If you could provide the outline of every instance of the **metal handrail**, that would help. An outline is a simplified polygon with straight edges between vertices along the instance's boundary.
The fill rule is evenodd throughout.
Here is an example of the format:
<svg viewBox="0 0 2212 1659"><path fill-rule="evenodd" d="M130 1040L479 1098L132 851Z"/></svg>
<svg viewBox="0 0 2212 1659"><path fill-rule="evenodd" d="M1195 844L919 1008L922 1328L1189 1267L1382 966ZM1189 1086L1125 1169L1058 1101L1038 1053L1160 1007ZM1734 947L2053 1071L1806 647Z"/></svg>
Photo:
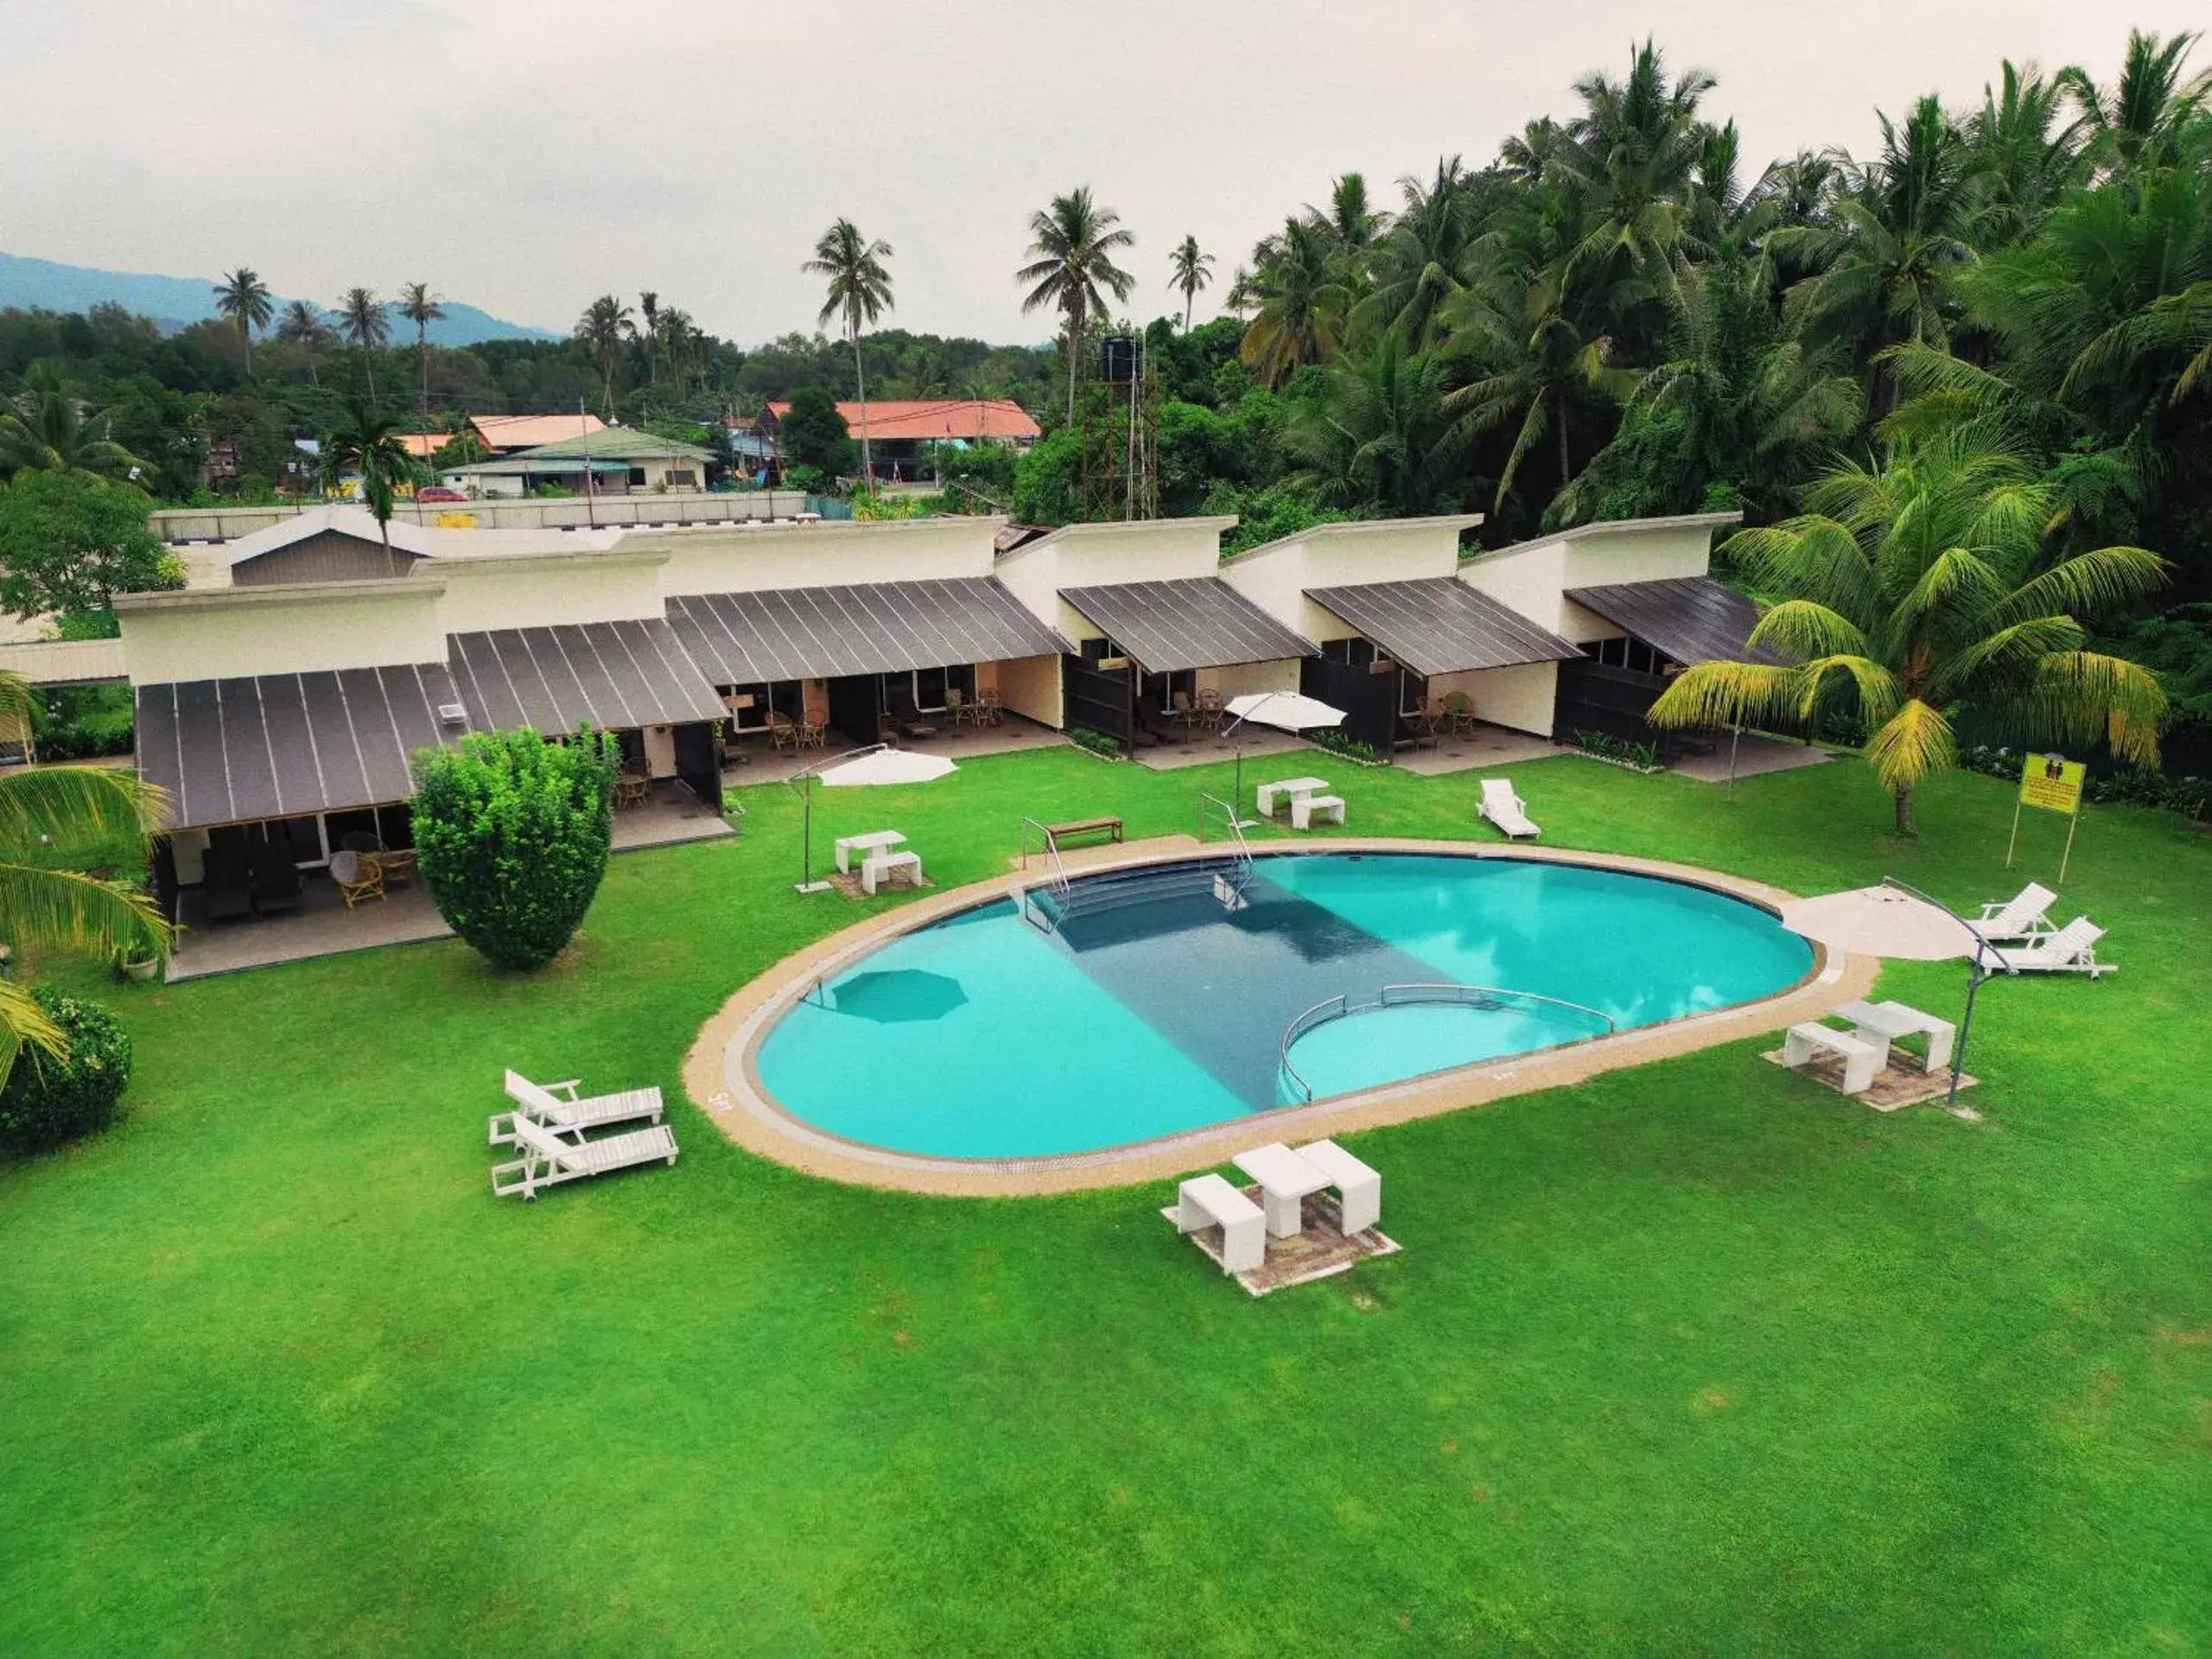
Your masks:
<svg viewBox="0 0 2212 1659"><path fill-rule="evenodd" d="M1230 839L1236 849L1237 860L1249 868L1252 862L1252 855L1248 843L1243 834L1236 810L1228 803L1201 791L1198 798L1200 804L1199 825L1202 832L1205 821L1205 808L1210 805L1220 810L1229 830Z"/></svg>
<svg viewBox="0 0 2212 1659"><path fill-rule="evenodd" d="M1353 1004L1346 994L1329 998L1300 1012L1285 1027L1279 1046L1279 1066L1309 1103L1314 1098L1312 1086L1289 1057L1293 1045L1310 1030L1338 1019L1397 1004L1427 1001L1457 1003L1516 996L1589 1015L1603 1022L1608 1035L1618 1030L1618 1020L1601 1010L1561 998L1506 988L1438 982L1400 982L1382 986L1373 1001Z"/></svg>
<svg viewBox="0 0 2212 1659"><path fill-rule="evenodd" d="M1027 830L1033 826L1039 831L1042 842L1042 852L1048 860L1047 868L1054 892L1064 893L1068 890L1069 879L1061 859L1055 836L1051 827L1032 817L1025 817L1021 819L1018 854L1020 868L1026 871L1027 855Z"/></svg>

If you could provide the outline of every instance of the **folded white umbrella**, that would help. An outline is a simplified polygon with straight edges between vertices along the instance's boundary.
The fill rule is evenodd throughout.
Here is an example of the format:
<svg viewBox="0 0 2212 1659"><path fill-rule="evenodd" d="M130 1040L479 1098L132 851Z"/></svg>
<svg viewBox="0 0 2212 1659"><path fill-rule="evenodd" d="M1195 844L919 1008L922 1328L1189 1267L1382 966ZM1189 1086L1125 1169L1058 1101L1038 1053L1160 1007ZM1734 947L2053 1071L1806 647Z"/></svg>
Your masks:
<svg viewBox="0 0 2212 1659"><path fill-rule="evenodd" d="M1227 703L1226 713L1236 718L1294 732L1340 725L1345 713L1302 694L1280 691L1241 695Z"/></svg>
<svg viewBox="0 0 2212 1659"><path fill-rule="evenodd" d="M818 775L824 786L893 785L933 782L958 769L953 761L943 756L893 748L883 748L825 768Z"/></svg>
<svg viewBox="0 0 2212 1659"><path fill-rule="evenodd" d="M1936 961L1974 956L1981 941L1953 913L1896 887L1883 886L1840 892L1788 902L1780 908L1783 926L1817 943L1850 952L1895 959Z"/></svg>

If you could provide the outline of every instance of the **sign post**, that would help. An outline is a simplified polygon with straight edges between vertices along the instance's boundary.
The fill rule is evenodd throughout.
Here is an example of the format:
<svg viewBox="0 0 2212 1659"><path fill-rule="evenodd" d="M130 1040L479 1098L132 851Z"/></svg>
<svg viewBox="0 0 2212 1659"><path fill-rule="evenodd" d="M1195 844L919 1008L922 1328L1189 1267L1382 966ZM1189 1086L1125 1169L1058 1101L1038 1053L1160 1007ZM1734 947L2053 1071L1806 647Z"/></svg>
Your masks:
<svg viewBox="0 0 2212 1659"><path fill-rule="evenodd" d="M2012 865L2022 807L2028 806L2067 814L2070 820L2057 880L2063 885L2078 821L2085 774L2084 763L2068 760L2056 753L2030 754L2024 758L2005 864L2008 868Z"/></svg>

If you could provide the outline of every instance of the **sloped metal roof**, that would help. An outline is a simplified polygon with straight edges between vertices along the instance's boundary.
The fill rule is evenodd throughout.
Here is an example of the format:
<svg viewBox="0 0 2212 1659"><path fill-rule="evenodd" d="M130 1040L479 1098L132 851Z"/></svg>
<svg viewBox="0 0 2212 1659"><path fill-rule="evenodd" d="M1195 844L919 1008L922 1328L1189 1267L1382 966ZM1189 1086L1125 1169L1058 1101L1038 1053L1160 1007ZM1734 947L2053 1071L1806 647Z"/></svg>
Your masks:
<svg viewBox="0 0 2212 1659"><path fill-rule="evenodd" d="M966 578L683 596L668 601L669 616L677 635L699 665L715 683L733 684L889 671L1071 652L1074 647L1031 614L1001 584L989 577Z"/></svg>
<svg viewBox="0 0 2212 1659"><path fill-rule="evenodd" d="M0 644L0 671L16 674L35 686L64 686L125 681L128 677L120 639L95 639L28 641Z"/></svg>
<svg viewBox="0 0 2212 1659"><path fill-rule="evenodd" d="M136 690L137 749L139 771L168 794L166 828L194 828L394 803L413 794L409 760L416 749L451 744L470 727L442 721L437 709L460 702L444 664L408 665L143 685Z"/></svg>
<svg viewBox="0 0 2212 1659"><path fill-rule="evenodd" d="M1134 582L1063 590L1063 597L1135 658L1146 672L1156 673L1282 659L1318 654L1318 646L1284 626L1218 577L1198 577Z"/></svg>
<svg viewBox="0 0 2212 1659"><path fill-rule="evenodd" d="M457 689L474 723L482 729L512 729L526 725L545 733L572 732L586 723L609 729L724 718L728 711L665 620L650 619L448 634L448 657Z"/></svg>
<svg viewBox="0 0 2212 1659"><path fill-rule="evenodd" d="M1716 660L1745 660L1779 664L1786 659L1765 649L1747 653L1746 642L1761 613L1754 601L1707 577L1688 577L1569 589L1567 597L1676 663L1689 665Z"/></svg>
<svg viewBox="0 0 2212 1659"><path fill-rule="evenodd" d="M1580 648L1471 587L1450 576L1309 589L1307 595L1370 639L1386 654L1424 677L1536 662L1578 659Z"/></svg>

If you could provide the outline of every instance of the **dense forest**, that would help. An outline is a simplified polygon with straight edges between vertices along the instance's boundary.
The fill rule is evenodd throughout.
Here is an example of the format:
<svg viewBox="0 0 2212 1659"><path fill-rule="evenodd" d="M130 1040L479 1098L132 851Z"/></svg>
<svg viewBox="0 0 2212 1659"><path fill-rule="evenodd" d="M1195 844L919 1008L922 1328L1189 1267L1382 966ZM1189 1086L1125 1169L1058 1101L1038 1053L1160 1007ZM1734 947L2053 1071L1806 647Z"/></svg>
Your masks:
<svg viewBox="0 0 2212 1659"><path fill-rule="evenodd" d="M1976 499L2039 511L2045 556L2113 546L2146 548L2165 563L2157 576L2096 597L2101 637L2159 669L2183 718L2212 719L2212 113L2191 37L2133 35L2111 77L2002 61L1977 103L1948 107L1934 96L1882 116L1876 153L1805 152L1760 168L1745 156L1713 80L1644 44L1614 73L1587 74L1558 115L1532 122L1482 166L1446 156L1381 191L1355 173L1328 181L1218 281L1228 315L1192 327L1191 302L1215 281L1216 259L1187 236L1173 254L1183 303L1142 330L1160 395L1160 510L1237 512L1248 543L1321 516L1481 511L1492 545L1565 523L1730 507L1757 524L1789 520L1838 469L1902 477L1936 446L1975 456L2005 481ZM1016 274L1032 308L1060 313L1056 346L1012 347L870 327L890 305L887 260L836 276L839 235L855 262L889 253L841 220L807 268L833 274L823 315L844 337L791 334L751 351L710 336L657 294L593 301L568 341L498 340L453 350L420 344L427 285L271 315L250 270L233 274L228 318L169 334L119 311L0 313L0 386L34 425L63 402L131 463L152 497L183 499L200 489L209 444L235 445L240 490L282 483L296 437L330 430L349 394L455 427L466 413L590 409L635 423L691 429L810 386L848 397L1013 396L1037 414L1048 435L1028 456L966 458L967 495L1045 523L1082 515L1070 368L1090 361L1103 334L1140 331L1116 257L1134 238L1086 188L1035 215L1036 261Z"/></svg>

